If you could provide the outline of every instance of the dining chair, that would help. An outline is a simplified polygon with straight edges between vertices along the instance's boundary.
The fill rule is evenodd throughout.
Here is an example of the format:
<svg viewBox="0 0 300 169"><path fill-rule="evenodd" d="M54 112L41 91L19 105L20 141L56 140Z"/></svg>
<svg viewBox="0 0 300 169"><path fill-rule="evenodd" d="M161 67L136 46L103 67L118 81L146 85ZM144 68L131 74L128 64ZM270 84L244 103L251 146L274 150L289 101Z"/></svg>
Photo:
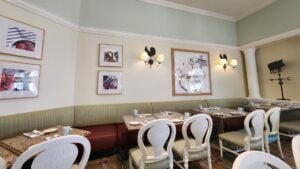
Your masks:
<svg viewBox="0 0 300 169"><path fill-rule="evenodd" d="M168 168L173 169L173 158L172 147L174 143L175 135L176 131L175 124L171 120L163 119L159 119L150 122L146 124L139 130L138 135L138 144L139 148L134 148L129 151L129 165L130 169L136 168L141 169L164 169ZM147 139L150 145L145 146L145 142Z"/></svg>
<svg viewBox="0 0 300 169"><path fill-rule="evenodd" d="M273 168L284 169L292 169L290 166L280 159L275 156L272 155L264 152L258 151L248 151L239 155L234 161L232 169L269 169Z"/></svg>
<svg viewBox="0 0 300 169"><path fill-rule="evenodd" d="M68 136L64 136L52 139L30 147L30 148L18 157L15 162L12 166L12 169L21 169L25 163L29 160L33 159L31 166L31 169L72 169L70 168L84 169L86 165L89 158L91 148L90 143L85 137L74 135L70 135ZM78 155L79 150L79 146L83 146L83 154L79 163L80 164L74 164L75 161Z"/></svg>
<svg viewBox="0 0 300 169"><path fill-rule="evenodd" d="M183 137L184 139L176 141L174 144L173 148L173 152L178 155L181 159L183 159L185 169L188 169L188 161L201 160L199 159L207 158L208 162L209 169L212 169L211 158L210 139L213 125L212 120L210 116L206 114L199 114L191 117L185 121L182 127L182 131ZM191 133L191 137L188 136L188 133Z"/></svg>
<svg viewBox="0 0 300 169"><path fill-rule="evenodd" d="M0 159L0 169L6 169L6 162L1 156Z"/></svg>
<svg viewBox="0 0 300 169"><path fill-rule="evenodd" d="M280 139L279 130L280 118L280 114L281 108L279 107L274 107L270 109L265 113L265 146L268 153L270 153L270 151L269 144L272 143L277 142L279 151L282 158L284 158L284 156L282 150Z"/></svg>
<svg viewBox="0 0 300 169"><path fill-rule="evenodd" d="M292 148L294 159L297 169L300 169L300 135L296 135L298 136L293 137L292 142Z"/></svg>
<svg viewBox="0 0 300 169"><path fill-rule="evenodd" d="M223 150L225 150L234 154L239 155L239 153L245 150L248 151L255 148L255 149L260 148L263 152L264 150L264 117L265 111L263 110L255 110L247 115L244 121L244 130L234 131L219 134L219 138L220 152L221 157L223 157ZM241 149L233 150L228 147L223 146L223 141L224 141L230 146L237 145L235 146L242 147ZM249 127L252 126L251 128Z"/></svg>

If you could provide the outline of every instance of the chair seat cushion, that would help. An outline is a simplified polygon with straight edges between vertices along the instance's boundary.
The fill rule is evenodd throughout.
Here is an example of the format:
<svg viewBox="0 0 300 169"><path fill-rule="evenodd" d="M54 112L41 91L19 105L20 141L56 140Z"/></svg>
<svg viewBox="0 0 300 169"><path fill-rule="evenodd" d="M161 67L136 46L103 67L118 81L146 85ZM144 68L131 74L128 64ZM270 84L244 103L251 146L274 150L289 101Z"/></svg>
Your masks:
<svg viewBox="0 0 300 169"><path fill-rule="evenodd" d="M147 161L145 164L145 169L165 169L169 168L169 157L168 159L167 157L163 159L158 161ZM132 160L132 162L135 168L139 168L139 162L142 157L142 153L140 149L138 148L133 148L135 149L130 149L129 154L129 155ZM146 147L146 151L149 153L146 155L150 156L154 156L154 152L152 147Z"/></svg>
<svg viewBox="0 0 300 169"><path fill-rule="evenodd" d="M87 136L87 137L91 144L91 150L94 151L98 151L110 149L116 147L117 143L117 133L115 125L98 125L96 126L95 126L84 127L80 128L91 132L91 134Z"/></svg>
<svg viewBox="0 0 300 169"><path fill-rule="evenodd" d="M219 133L219 138L226 141L242 147L244 147L244 140L247 135L243 132L239 131L231 131L233 132L228 132L220 134Z"/></svg>
<svg viewBox="0 0 300 169"><path fill-rule="evenodd" d="M185 143L185 140L181 139L183 140L179 140L175 142L173 148L173 152L178 155L181 159L183 159ZM208 156L208 153L207 148L204 149L200 151L194 152L189 152L188 159L191 160L191 161L196 160L202 159ZM190 143L191 145L195 145L195 141L194 139L190 139Z"/></svg>
<svg viewBox="0 0 300 169"><path fill-rule="evenodd" d="M247 135L245 131L246 130L242 130L240 131L236 131L228 132L220 134L219 133L219 138L228 142L232 143L241 147L244 147L244 139L245 139ZM250 146L250 148L258 148L260 147L262 143L260 139L259 141L251 141Z"/></svg>
<svg viewBox="0 0 300 169"><path fill-rule="evenodd" d="M277 134L275 135L270 135L268 136L268 140L269 144L274 143L278 141L278 137Z"/></svg>
<svg viewBox="0 0 300 169"><path fill-rule="evenodd" d="M117 136L118 146L136 146L137 144L137 140L138 130L128 130L125 124L123 123L121 123L116 125L117 132Z"/></svg>
<svg viewBox="0 0 300 169"><path fill-rule="evenodd" d="M280 125L280 129L289 130L291 131L300 132L300 121L284 121L286 122L281 122Z"/></svg>

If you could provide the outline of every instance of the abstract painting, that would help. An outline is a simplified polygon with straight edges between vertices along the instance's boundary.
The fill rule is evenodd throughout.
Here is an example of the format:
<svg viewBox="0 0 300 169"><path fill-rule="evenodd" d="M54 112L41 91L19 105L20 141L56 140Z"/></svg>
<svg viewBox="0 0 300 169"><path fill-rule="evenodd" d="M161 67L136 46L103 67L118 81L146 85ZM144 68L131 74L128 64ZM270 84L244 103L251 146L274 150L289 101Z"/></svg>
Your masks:
<svg viewBox="0 0 300 169"><path fill-rule="evenodd" d="M41 70L40 65L29 64L25 63L18 62L2 61L0 59L0 76L1 74L0 83L0 99L24 98L27 97L36 97L38 96L39 86L40 68Z"/></svg>
<svg viewBox="0 0 300 169"><path fill-rule="evenodd" d="M106 71L98 71L98 85L97 94L121 94L122 92L122 72Z"/></svg>
<svg viewBox="0 0 300 169"><path fill-rule="evenodd" d="M31 58L38 59L42 59L43 37L44 39L44 30L43 30L39 28L10 19L3 16L0 16L0 53L4 53L5 54L21 56Z"/></svg>
<svg viewBox="0 0 300 169"><path fill-rule="evenodd" d="M116 45L100 44L99 66L101 66L106 67L104 66L111 67L122 67L123 61L123 47L120 45Z"/></svg>
<svg viewBox="0 0 300 169"><path fill-rule="evenodd" d="M211 95L212 93L211 85L210 70L210 63L209 52L197 51L193 50L179 49L171 48L172 62L172 92L174 96L179 95Z"/></svg>

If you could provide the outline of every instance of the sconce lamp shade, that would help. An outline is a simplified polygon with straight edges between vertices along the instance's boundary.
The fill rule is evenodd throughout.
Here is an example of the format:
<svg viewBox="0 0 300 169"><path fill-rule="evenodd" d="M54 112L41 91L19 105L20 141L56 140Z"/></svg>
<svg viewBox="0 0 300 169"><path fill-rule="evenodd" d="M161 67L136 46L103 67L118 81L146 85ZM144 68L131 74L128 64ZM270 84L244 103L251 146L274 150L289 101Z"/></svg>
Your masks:
<svg viewBox="0 0 300 169"><path fill-rule="evenodd" d="M163 54L159 54L156 59L157 61L161 63L162 62L164 61L164 55Z"/></svg>
<svg viewBox="0 0 300 169"><path fill-rule="evenodd" d="M146 61L150 58L149 57L147 53L148 52L143 52L140 57L141 60Z"/></svg>
<svg viewBox="0 0 300 169"><path fill-rule="evenodd" d="M232 67L236 67L237 65L238 64L236 59L232 59L230 63L230 64Z"/></svg>
<svg viewBox="0 0 300 169"><path fill-rule="evenodd" d="M227 64L227 59L220 59L220 64L222 65Z"/></svg>

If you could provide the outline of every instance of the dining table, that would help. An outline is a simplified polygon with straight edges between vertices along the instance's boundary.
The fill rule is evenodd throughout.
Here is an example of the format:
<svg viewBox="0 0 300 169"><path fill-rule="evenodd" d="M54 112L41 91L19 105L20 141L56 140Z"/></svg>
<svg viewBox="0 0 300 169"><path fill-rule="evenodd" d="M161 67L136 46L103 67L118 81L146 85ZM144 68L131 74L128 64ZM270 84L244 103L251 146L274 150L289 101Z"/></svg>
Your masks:
<svg viewBox="0 0 300 169"><path fill-rule="evenodd" d="M7 164L7 168L10 168L14 162L15 162L18 157L32 146L57 137L63 136L64 125L58 125L52 127L40 130L41 131L50 131L52 130L53 132L46 133L36 137L32 138L28 137L23 134L19 135L6 139L0 141L0 156L5 160ZM69 134L76 135L86 136L90 134L90 132L85 130L80 129L72 128L72 132Z"/></svg>
<svg viewBox="0 0 300 169"><path fill-rule="evenodd" d="M125 124L128 130L138 130L144 125L154 120L161 119L167 119L171 120L176 124L178 125L183 123L183 114L179 113L180 112L168 111L163 111L161 112L154 113L148 114L140 114L135 117L132 115L125 115L122 117Z"/></svg>
<svg viewBox="0 0 300 169"><path fill-rule="evenodd" d="M229 108L217 107L208 107L206 108L197 109L187 110L190 112L194 115L195 114L200 114L202 113L207 114L211 116L215 126L216 124L218 127L218 133L224 133L225 129L225 123L229 123L237 125L234 128L243 127L243 122L246 116L249 112L242 110L244 111L238 111L234 109Z"/></svg>

